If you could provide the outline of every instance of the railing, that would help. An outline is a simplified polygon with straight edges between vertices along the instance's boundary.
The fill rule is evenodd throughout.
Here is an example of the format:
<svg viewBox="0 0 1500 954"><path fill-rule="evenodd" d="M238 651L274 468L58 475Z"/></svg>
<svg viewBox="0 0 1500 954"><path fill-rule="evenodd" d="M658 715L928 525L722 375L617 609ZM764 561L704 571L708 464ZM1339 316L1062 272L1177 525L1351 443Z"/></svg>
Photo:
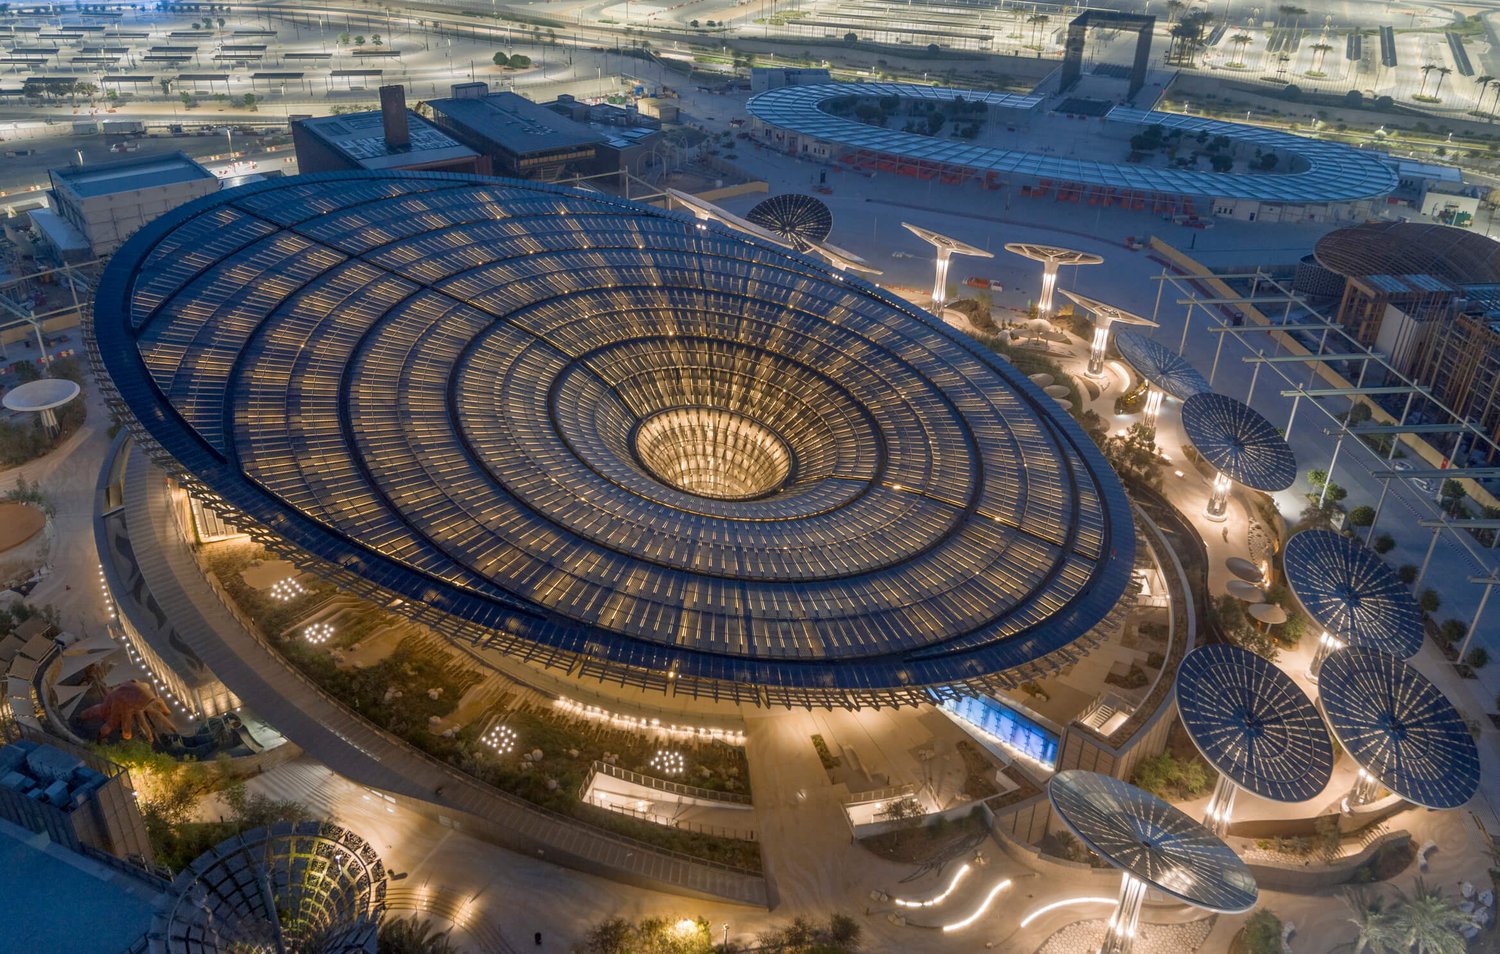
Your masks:
<svg viewBox="0 0 1500 954"><path fill-rule="evenodd" d="M846 806L876 801L886 801L903 798L914 794L916 788L914 784L909 783L903 785L849 794L842 799L842 804Z"/></svg>
<svg viewBox="0 0 1500 954"><path fill-rule="evenodd" d="M704 824L681 819L677 819L649 811L634 808L627 804L610 802L601 798L596 800L582 799L589 805L641 821L688 832L748 842L755 842L759 839L754 829L738 829Z"/></svg>
<svg viewBox="0 0 1500 954"><path fill-rule="evenodd" d="M685 797L730 803L738 805L751 805L751 798L741 793L717 791L660 778L621 768L607 762L595 760L592 764L590 773L583 784L586 791L597 773L656 790Z"/></svg>

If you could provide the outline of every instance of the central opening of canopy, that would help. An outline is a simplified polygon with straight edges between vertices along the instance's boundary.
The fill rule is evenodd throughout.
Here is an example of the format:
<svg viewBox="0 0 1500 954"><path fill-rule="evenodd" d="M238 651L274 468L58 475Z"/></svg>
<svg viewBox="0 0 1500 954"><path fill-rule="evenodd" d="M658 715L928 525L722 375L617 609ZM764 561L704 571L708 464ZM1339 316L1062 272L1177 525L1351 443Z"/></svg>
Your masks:
<svg viewBox="0 0 1500 954"><path fill-rule="evenodd" d="M752 499L774 493L785 484L792 470L792 452L772 430L744 415L714 407L690 406L667 408L644 419L634 433L634 448L637 458L649 473L669 486L696 496L729 500Z"/></svg>

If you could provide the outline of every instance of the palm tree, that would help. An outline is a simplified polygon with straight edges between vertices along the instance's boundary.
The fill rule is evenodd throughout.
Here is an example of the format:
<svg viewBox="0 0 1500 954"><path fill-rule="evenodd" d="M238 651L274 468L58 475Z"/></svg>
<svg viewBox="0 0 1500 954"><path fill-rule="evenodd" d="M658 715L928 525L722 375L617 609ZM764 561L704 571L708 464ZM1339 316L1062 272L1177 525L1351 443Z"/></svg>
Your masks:
<svg viewBox="0 0 1500 954"><path fill-rule="evenodd" d="M1402 950L1417 954L1466 954L1467 942L1462 933L1464 928L1479 926L1473 914L1465 914L1437 888L1429 888L1423 878L1417 877L1412 895L1408 896L1398 889L1398 900L1392 911Z"/></svg>
<svg viewBox="0 0 1500 954"><path fill-rule="evenodd" d="M1399 954L1400 935L1397 929L1394 912L1386 909L1384 900L1363 888L1345 890L1343 898L1350 911L1347 921L1356 926L1357 934L1353 954Z"/></svg>
<svg viewBox="0 0 1500 954"><path fill-rule="evenodd" d="M1439 67L1435 64L1430 63L1419 67L1423 77L1422 85L1418 95L1421 96L1425 95L1425 89L1431 72Z"/></svg>
<svg viewBox="0 0 1500 954"><path fill-rule="evenodd" d="M1480 108L1480 104L1490 85L1495 81L1495 77L1487 74L1475 77L1474 81L1481 91L1476 95L1475 106L1475 113Z"/></svg>
<svg viewBox="0 0 1500 954"><path fill-rule="evenodd" d="M1453 72L1452 68L1445 66L1439 66L1436 71L1439 76L1438 83L1434 93L1435 98L1439 96L1444 78Z"/></svg>
<svg viewBox="0 0 1500 954"><path fill-rule="evenodd" d="M1315 62L1313 68L1313 72L1321 72L1323 61L1327 53L1334 48L1330 45L1324 42L1320 42L1311 47L1315 53Z"/></svg>
<svg viewBox="0 0 1500 954"><path fill-rule="evenodd" d="M1243 52L1246 45L1254 39L1250 34L1241 32L1236 34L1231 37L1231 43L1237 47L1236 58L1236 62L1243 63Z"/></svg>
<svg viewBox="0 0 1500 954"><path fill-rule="evenodd" d="M437 935L431 922L414 916L384 921L379 928L378 949L383 954L455 954L447 931Z"/></svg>
<svg viewBox="0 0 1500 954"><path fill-rule="evenodd" d="M1167 23L1169 26L1174 22L1181 11L1186 5L1182 0L1168 0L1167 6L1168 14L1168 19Z"/></svg>
<svg viewBox="0 0 1500 954"><path fill-rule="evenodd" d="M1035 14L1028 18L1027 22L1033 26L1032 39L1032 45L1035 46L1039 45L1038 35L1041 26L1049 21L1050 17L1045 14Z"/></svg>

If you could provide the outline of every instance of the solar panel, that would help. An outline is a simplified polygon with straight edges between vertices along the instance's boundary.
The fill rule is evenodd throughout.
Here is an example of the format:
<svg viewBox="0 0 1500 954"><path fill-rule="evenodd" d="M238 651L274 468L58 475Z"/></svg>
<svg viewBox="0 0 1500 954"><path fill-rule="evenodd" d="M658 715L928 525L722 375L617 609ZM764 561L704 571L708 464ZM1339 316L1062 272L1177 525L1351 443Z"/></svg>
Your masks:
<svg viewBox="0 0 1500 954"><path fill-rule="evenodd" d="M1048 782L1048 797L1063 822L1092 850L1111 864L1152 887L1195 907L1222 913L1241 913L1254 907L1259 891L1247 866L1222 840L1174 806L1132 785L1106 775L1080 770L1065 770L1054 775Z"/></svg>
<svg viewBox="0 0 1500 954"><path fill-rule="evenodd" d="M1205 392L1191 396L1184 402L1181 414L1184 430L1195 449L1209 464L1236 482L1256 490L1274 492L1287 489L1296 479L1296 460L1289 446L1278 430L1264 417L1246 404L1228 396Z"/></svg>
<svg viewBox="0 0 1500 954"><path fill-rule="evenodd" d="M1305 530L1288 538L1282 557L1289 588L1313 622L1347 644L1385 651L1403 659L1412 658L1420 649L1424 639L1423 616L1417 601L1395 571L1378 555L1354 538L1331 530Z"/></svg>
<svg viewBox="0 0 1500 954"><path fill-rule="evenodd" d="M1330 782L1334 756L1325 724L1312 703L1290 677L1263 657L1231 644L1204 645L1185 656L1174 684L1179 714L1194 744L1215 769L1246 790L1273 801L1300 802L1315 797Z"/></svg>
<svg viewBox="0 0 1500 954"><path fill-rule="evenodd" d="M832 226L832 215L826 204L814 197L800 194L783 194L766 199L754 206L746 215L747 220L792 242L800 250L813 243L820 243L828 239Z"/></svg>
<svg viewBox="0 0 1500 954"><path fill-rule="evenodd" d="M1413 667L1387 653L1353 646L1333 652L1324 662L1319 675L1320 703L1335 737L1357 762L1391 792L1417 805L1435 809L1453 809L1466 803L1478 789L1480 768L1476 742L1458 711L1436 686Z"/></svg>
<svg viewBox="0 0 1500 954"><path fill-rule="evenodd" d="M1114 342L1122 357L1152 385L1180 400L1185 400L1196 394L1211 391L1208 382L1188 361L1154 340L1138 332L1121 329L1115 333Z"/></svg>

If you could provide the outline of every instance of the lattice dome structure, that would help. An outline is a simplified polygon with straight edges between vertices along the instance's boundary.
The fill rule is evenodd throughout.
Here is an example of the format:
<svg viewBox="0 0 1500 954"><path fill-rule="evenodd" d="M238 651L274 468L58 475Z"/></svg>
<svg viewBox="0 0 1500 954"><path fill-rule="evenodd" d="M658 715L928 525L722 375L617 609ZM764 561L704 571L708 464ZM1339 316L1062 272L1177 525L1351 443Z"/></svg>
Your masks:
<svg viewBox="0 0 1500 954"><path fill-rule="evenodd" d="M333 823L297 822L251 830L227 839L196 859L176 877L156 911L147 937L151 954L373 954L387 886L384 864L365 839Z"/></svg>
<svg viewBox="0 0 1500 954"><path fill-rule="evenodd" d="M142 230L114 258L102 279L87 340L111 405L157 462L232 521L299 563L461 640L619 685L769 705L916 703L968 688L1016 685L1070 661L1114 623L1133 563L1134 529L1119 481L1082 430L1002 359L900 299L816 261L681 214L558 187L451 175L343 172L250 185L186 205Z"/></svg>

